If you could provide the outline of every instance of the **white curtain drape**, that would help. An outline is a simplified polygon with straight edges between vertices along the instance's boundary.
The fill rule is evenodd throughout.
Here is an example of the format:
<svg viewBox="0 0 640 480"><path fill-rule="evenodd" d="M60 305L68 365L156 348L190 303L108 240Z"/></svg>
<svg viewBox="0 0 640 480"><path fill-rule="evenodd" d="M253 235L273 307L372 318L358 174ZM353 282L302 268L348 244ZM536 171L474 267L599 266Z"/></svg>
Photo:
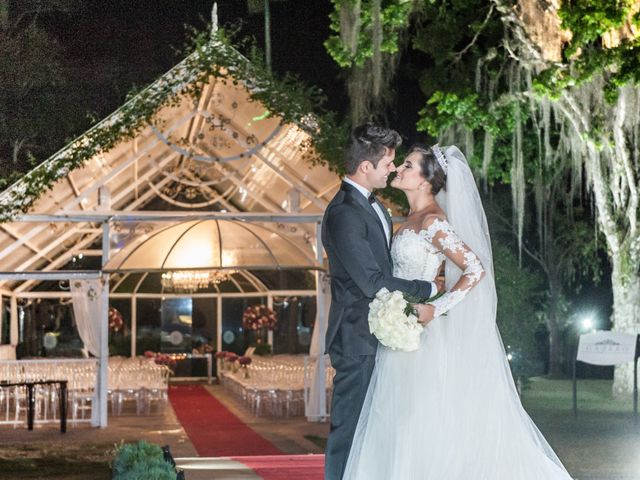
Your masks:
<svg viewBox="0 0 640 480"><path fill-rule="evenodd" d="M102 285L100 280L74 280L70 282L74 314L80 338L83 341L85 349L94 356L98 357L100 353L100 323L102 303L101 295Z"/></svg>
<svg viewBox="0 0 640 480"><path fill-rule="evenodd" d="M100 327L102 307L102 282L98 279L93 280L71 280L70 285L74 314L80 338L83 341L85 350L96 357L100 357ZM93 396L91 412L91 426L98 426L100 423L98 403L98 392L99 374L96 377L96 384L93 391Z"/></svg>
<svg viewBox="0 0 640 480"><path fill-rule="evenodd" d="M331 302L330 287L325 274L321 274L322 277L321 286L322 295L318 295L318 304L316 320L314 325L307 364L307 368L311 369L310 381L308 387L309 391L305 408L305 414L308 420L313 421L320 421L325 420L328 415L326 400L327 396L326 387L326 367L328 355L324 355L325 347L325 338L328 321L329 308ZM320 302L324 308L321 308Z"/></svg>

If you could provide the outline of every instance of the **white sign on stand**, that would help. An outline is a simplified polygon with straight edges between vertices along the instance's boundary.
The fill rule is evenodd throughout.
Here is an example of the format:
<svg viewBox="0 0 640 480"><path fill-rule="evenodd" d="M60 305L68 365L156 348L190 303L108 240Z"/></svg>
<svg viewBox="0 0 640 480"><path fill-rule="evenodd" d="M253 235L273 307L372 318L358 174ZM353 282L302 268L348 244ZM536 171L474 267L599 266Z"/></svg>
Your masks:
<svg viewBox="0 0 640 480"><path fill-rule="evenodd" d="M610 366L633 361L635 357L637 335L625 333L606 331L601 331L593 333L585 334L580 336L577 356L576 360L595 365Z"/></svg>
<svg viewBox="0 0 640 480"><path fill-rule="evenodd" d="M640 335L608 331L601 331L592 333L580 335L576 355L573 364L573 412L576 417L577 413L577 384L576 365L578 361L595 365L606 366L612 366L633 361L634 378L633 397L633 404L634 414L637 419L638 407L638 359L640 355Z"/></svg>

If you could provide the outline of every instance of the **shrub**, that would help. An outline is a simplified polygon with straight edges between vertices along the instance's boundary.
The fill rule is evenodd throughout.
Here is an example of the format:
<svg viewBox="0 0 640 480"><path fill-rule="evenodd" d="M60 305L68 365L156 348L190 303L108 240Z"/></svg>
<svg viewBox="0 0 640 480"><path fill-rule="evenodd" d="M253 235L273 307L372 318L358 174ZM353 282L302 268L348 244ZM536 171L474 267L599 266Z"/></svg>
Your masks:
<svg viewBox="0 0 640 480"><path fill-rule="evenodd" d="M164 455L162 449L157 445L142 441L132 444L124 444L116 448L116 456L112 467L113 473L112 480L176 480L177 475L174 467L164 460Z"/></svg>

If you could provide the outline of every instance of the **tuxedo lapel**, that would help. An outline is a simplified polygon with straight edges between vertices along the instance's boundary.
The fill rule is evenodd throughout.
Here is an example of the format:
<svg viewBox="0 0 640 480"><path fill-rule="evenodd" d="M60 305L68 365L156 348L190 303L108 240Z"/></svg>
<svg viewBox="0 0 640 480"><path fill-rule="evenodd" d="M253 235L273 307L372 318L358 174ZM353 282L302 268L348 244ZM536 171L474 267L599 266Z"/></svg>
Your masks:
<svg viewBox="0 0 640 480"><path fill-rule="evenodd" d="M341 188L352 199L374 218L376 223L380 229L385 239L387 238L387 234L385 231L380 218L369 202L356 188L352 186L347 183L343 182ZM389 242L385 240L384 244L388 254L390 254L389 247ZM386 210L381 206L383 212Z"/></svg>
<svg viewBox="0 0 640 480"><path fill-rule="evenodd" d="M390 246L391 242L393 235L393 226L391 217L388 211L381 202L379 202L376 198L376 201L379 206L383 212L389 228L389 236L388 241L389 239L389 244Z"/></svg>

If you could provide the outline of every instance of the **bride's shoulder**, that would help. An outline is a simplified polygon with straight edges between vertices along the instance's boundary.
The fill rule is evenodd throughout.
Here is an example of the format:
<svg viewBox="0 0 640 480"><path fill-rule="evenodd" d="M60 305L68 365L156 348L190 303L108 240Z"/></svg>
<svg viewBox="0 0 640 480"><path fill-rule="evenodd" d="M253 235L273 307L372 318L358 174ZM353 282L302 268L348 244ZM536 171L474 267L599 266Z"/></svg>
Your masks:
<svg viewBox="0 0 640 480"><path fill-rule="evenodd" d="M446 215L442 212L431 212L433 213L428 213L423 216L421 220L422 228L428 230L437 226L443 225L447 225L448 221Z"/></svg>
<svg viewBox="0 0 640 480"><path fill-rule="evenodd" d="M436 213L430 213L425 215L422 219L422 224L421 229L424 233L428 241L433 242L434 238L449 234L452 230L450 225L444 212L440 212Z"/></svg>

